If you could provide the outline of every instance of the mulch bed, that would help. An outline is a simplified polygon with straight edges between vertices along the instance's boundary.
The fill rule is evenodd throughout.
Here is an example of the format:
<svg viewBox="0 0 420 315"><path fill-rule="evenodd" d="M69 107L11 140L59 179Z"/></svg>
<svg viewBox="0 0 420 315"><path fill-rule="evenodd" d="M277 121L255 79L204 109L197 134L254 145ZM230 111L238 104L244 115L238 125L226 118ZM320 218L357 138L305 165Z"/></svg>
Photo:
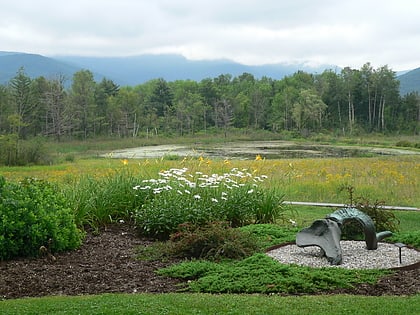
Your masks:
<svg viewBox="0 0 420 315"><path fill-rule="evenodd" d="M153 241L139 237L133 227L127 224L115 224L106 227L98 234L88 233L82 246L78 250L57 254L53 258L47 256L35 259L19 259L0 262L0 299L11 299L25 297L35 297L53 295L76 295L110 293L161 293L176 292L186 285L180 280L156 275L156 270L177 262L176 260L163 262L159 261L141 261L135 259L135 248L139 246L149 246ZM373 285L363 284L351 289L342 289L325 293L336 294L341 293L377 296L382 295L411 295L420 293L420 267L412 270L399 270L393 275L383 278L377 283Z"/></svg>

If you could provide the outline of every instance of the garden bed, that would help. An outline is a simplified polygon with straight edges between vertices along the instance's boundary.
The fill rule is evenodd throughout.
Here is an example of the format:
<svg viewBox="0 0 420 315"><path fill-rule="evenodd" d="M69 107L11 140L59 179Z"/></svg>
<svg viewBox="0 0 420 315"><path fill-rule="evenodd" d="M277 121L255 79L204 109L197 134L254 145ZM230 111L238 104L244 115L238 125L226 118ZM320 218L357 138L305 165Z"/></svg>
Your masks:
<svg viewBox="0 0 420 315"><path fill-rule="evenodd" d="M109 293L141 293L145 292L158 293L175 292L185 286L180 280L156 275L156 270L170 265L177 262L176 260L160 261L141 261L135 259L135 248L139 246L147 246L151 244L151 240L139 238L133 228L126 224L115 224L106 227L98 234L88 233L82 246L77 250L54 255L55 260L47 256L36 259L18 259L0 262L0 299L54 295L75 295ZM351 289L341 289L324 293L331 294L340 293L370 295L408 295L420 293L420 268L410 270L399 270L394 274L381 279L378 283L373 285L363 284Z"/></svg>

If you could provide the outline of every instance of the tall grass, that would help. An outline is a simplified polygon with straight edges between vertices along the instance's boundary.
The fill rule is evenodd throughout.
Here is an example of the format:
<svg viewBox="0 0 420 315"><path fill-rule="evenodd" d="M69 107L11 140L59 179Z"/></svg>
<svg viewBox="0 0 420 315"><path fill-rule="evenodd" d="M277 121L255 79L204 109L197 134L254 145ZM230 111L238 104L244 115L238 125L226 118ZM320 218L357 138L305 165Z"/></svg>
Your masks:
<svg viewBox="0 0 420 315"><path fill-rule="evenodd" d="M127 169L123 169L108 174L102 177L96 178L92 175L84 175L77 181L64 185L64 193L69 201L70 205L74 212L76 223L80 226L88 225L94 228L98 228L98 226L120 220L125 220L130 219L134 209L138 207L142 201L138 199L133 188L139 180Z"/></svg>
<svg viewBox="0 0 420 315"><path fill-rule="evenodd" d="M340 187L347 186L352 186L356 188L355 193L371 200L381 200L390 205L415 206L420 206L420 198L417 193L420 189L420 162L418 157L386 157L382 158L360 158L338 159L308 159L284 161L283 160L273 161L271 165L264 165L274 178L274 185L285 188L287 198L300 201L336 202L345 204L347 195L341 192ZM271 164L269 160L265 164Z"/></svg>
<svg viewBox="0 0 420 315"><path fill-rule="evenodd" d="M8 180L19 180L25 177L36 177L60 182L78 180L82 175L87 174L96 177L105 176L117 169L126 168L131 170L133 175L145 178L152 178L162 170L173 168L181 168L186 167L193 172L200 171L207 173L223 173L235 167L239 169L247 168L254 174L267 175L268 177L263 186L271 188L276 188L284 192L286 200L343 203L347 202L347 194L339 189L344 186L355 186L355 194L365 197L373 201L378 200L383 201L388 205L395 205L420 207L420 180L420 159L415 156L400 156L398 157L360 158L326 159L244 160L212 160L205 158L196 158L188 157L178 160L155 159L135 160L128 160L127 165L123 164L121 160L111 159L76 159L75 162L49 166L20 167L1 167L0 171Z"/></svg>

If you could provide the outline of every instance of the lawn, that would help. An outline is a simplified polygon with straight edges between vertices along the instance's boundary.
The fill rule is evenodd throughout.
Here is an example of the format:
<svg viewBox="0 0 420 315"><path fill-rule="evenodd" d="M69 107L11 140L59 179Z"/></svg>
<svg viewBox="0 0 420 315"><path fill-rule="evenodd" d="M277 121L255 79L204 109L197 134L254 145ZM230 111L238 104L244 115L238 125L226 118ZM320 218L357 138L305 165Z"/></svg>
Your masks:
<svg viewBox="0 0 420 315"><path fill-rule="evenodd" d="M310 314L314 315L343 314L375 314L379 315L390 314L417 314L420 307L420 295L405 297L371 297L344 295L314 296L292 296L284 297L276 295L269 296L259 295L239 295L225 294L221 295L199 294L180 294L108 294L93 296L35 298L0 301L0 306L4 315L46 314L150 314L158 315L163 314L175 314L179 315L196 314L282 314L293 315Z"/></svg>

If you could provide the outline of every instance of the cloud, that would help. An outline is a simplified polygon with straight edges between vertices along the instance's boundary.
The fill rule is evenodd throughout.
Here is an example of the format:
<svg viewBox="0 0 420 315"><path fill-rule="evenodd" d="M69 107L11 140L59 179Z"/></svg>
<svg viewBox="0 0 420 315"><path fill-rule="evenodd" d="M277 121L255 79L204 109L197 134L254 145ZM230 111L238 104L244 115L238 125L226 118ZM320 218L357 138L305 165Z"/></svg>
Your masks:
<svg viewBox="0 0 420 315"><path fill-rule="evenodd" d="M190 59L216 59L225 58L248 64L259 64L279 62L301 62L324 63L357 67L370 60L374 66L387 64L398 70L419 67L420 63L417 53L420 49L420 20L417 15L420 10L420 4L414 0L370 0L339 1L331 0L291 0L287 1L269 0L223 0L204 1L182 0L139 0L81 0L65 1L39 0L16 0L3 3L0 13L0 35L1 49L39 53L47 55L66 54L108 56L137 55L147 53L179 53Z"/></svg>

